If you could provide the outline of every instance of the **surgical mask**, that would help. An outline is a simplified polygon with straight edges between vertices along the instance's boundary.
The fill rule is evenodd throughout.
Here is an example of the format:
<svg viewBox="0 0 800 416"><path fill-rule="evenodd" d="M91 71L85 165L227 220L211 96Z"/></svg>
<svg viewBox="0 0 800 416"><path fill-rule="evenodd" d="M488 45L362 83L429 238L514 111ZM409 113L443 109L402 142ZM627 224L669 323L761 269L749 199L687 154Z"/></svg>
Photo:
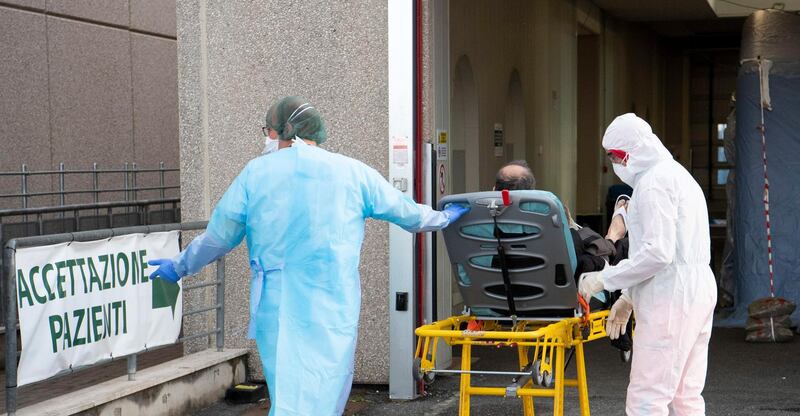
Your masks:
<svg viewBox="0 0 800 416"><path fill-rule="evenodd" d="M611 164L615 174L625 183L633 187L634 183L635 175L630 168L621 164L616 164Z"/></svg>
<svg viewBox="0 0 800 416"><path fill-rule="evenodd" d="M265 141L265 145L261 155L264 155L269 154L279 150L279 140L277 139L272 139L266 136Z"/></svg>

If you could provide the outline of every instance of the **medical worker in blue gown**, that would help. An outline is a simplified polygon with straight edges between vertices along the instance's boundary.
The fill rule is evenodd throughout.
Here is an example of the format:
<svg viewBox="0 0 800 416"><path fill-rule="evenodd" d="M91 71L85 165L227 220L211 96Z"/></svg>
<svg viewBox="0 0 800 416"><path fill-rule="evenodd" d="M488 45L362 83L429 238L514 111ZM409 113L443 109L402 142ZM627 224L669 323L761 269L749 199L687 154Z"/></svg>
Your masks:
<svg viewBox="0 0 800 416"><path fill-rule="evenodd" d="M264 131L270 141L277 139L279 149L252 160L235 179L215 208L206 230L175 258L151 261L159 268L150 275L172 281L198 272L206 265L230 251L246 237L252 271L250 336L256 339L271 399L270 415L342 415L351 388L361 297L358 267L366 217L392 222L410 232L439 230L458 219L468 209L455 206L440 212L415 202L391 186L378 172L361 162L317 147L327 136L324 123L318 111L301 97L287 97L274 104L268 111Z"/></svg>

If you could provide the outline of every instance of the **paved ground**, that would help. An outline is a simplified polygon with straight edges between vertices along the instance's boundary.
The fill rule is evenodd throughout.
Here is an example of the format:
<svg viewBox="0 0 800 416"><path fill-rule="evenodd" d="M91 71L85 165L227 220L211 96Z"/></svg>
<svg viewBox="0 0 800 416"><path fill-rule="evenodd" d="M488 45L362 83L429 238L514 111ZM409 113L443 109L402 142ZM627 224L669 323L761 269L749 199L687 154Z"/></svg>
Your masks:
<svg viewBox="0 0 800 416"><path fill-rule="evenodd" d="M707 404L707 416L736 415L785 416L800 415L800 340L785 344L750 344L743 342L745 332L740 329L715 329L712 339L709 363L709 373L704 394ZM388 400L388 392L385 386L356 386L351 395L346 415L391 415L400 416L423 415L458 415L458 377L437 377L427 397L405 402L392 402ZM608 345L606 339L587 344L587 365L591 410L594 415L624 415L624 400L629 366L619 360L617 352ZM472 415L521 415L520 400L489 397L473 398ZM513 369L516 354L508 350L478 349L472 353L478 358L474 369ZM221 403L198 412L194 416L245 416L265 415L268 409L268 401L260 404L233 406ZM576 392L572 388L567 397L565 415L579 415ZM535 401L537 414L552 414L552 403L541 398ZM495 380L506 382L506 378L483 378L477 378L477 383ZM574 374L574 364L567 372Z"/></svg>

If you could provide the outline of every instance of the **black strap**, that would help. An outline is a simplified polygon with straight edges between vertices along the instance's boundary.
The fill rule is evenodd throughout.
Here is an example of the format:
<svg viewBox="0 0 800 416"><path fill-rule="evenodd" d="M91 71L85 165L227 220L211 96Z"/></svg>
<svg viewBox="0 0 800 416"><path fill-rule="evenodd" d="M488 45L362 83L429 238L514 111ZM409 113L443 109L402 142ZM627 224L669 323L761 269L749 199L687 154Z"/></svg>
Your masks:
<svg viewBox="0 0 800 416"><path fill-rule="evenodd" d="M504 233L498 228L497 218L493 216L494 226L494 235L497 240L497 248L503 280L509 311L512 317L516 317L516 313L515 304L511 288L511 284L506 259L505 249L501 241L501 237Z"/></svg>

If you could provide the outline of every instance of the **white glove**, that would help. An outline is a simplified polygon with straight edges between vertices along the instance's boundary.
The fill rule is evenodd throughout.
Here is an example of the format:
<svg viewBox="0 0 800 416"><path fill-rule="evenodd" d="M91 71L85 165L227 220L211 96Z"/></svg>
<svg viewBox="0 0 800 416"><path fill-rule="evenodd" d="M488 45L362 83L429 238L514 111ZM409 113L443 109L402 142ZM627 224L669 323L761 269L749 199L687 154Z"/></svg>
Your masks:
<svg viewBox="0 0 800 416"><path fill-rule="evenodd" d="M582 273L579 279L578 289L580 294L587 302L596 294L604 290L603 279L603 270L599 271Z"/></svg>
<svg viewBox="0 0 800 416"><path fill-rule="evenodd" d="M606 323L606 332L609 338L613 340L626 333L627 325L631 315L633 308L632 302L629 296L624 292L613 305L609 313Z"/></svg>

